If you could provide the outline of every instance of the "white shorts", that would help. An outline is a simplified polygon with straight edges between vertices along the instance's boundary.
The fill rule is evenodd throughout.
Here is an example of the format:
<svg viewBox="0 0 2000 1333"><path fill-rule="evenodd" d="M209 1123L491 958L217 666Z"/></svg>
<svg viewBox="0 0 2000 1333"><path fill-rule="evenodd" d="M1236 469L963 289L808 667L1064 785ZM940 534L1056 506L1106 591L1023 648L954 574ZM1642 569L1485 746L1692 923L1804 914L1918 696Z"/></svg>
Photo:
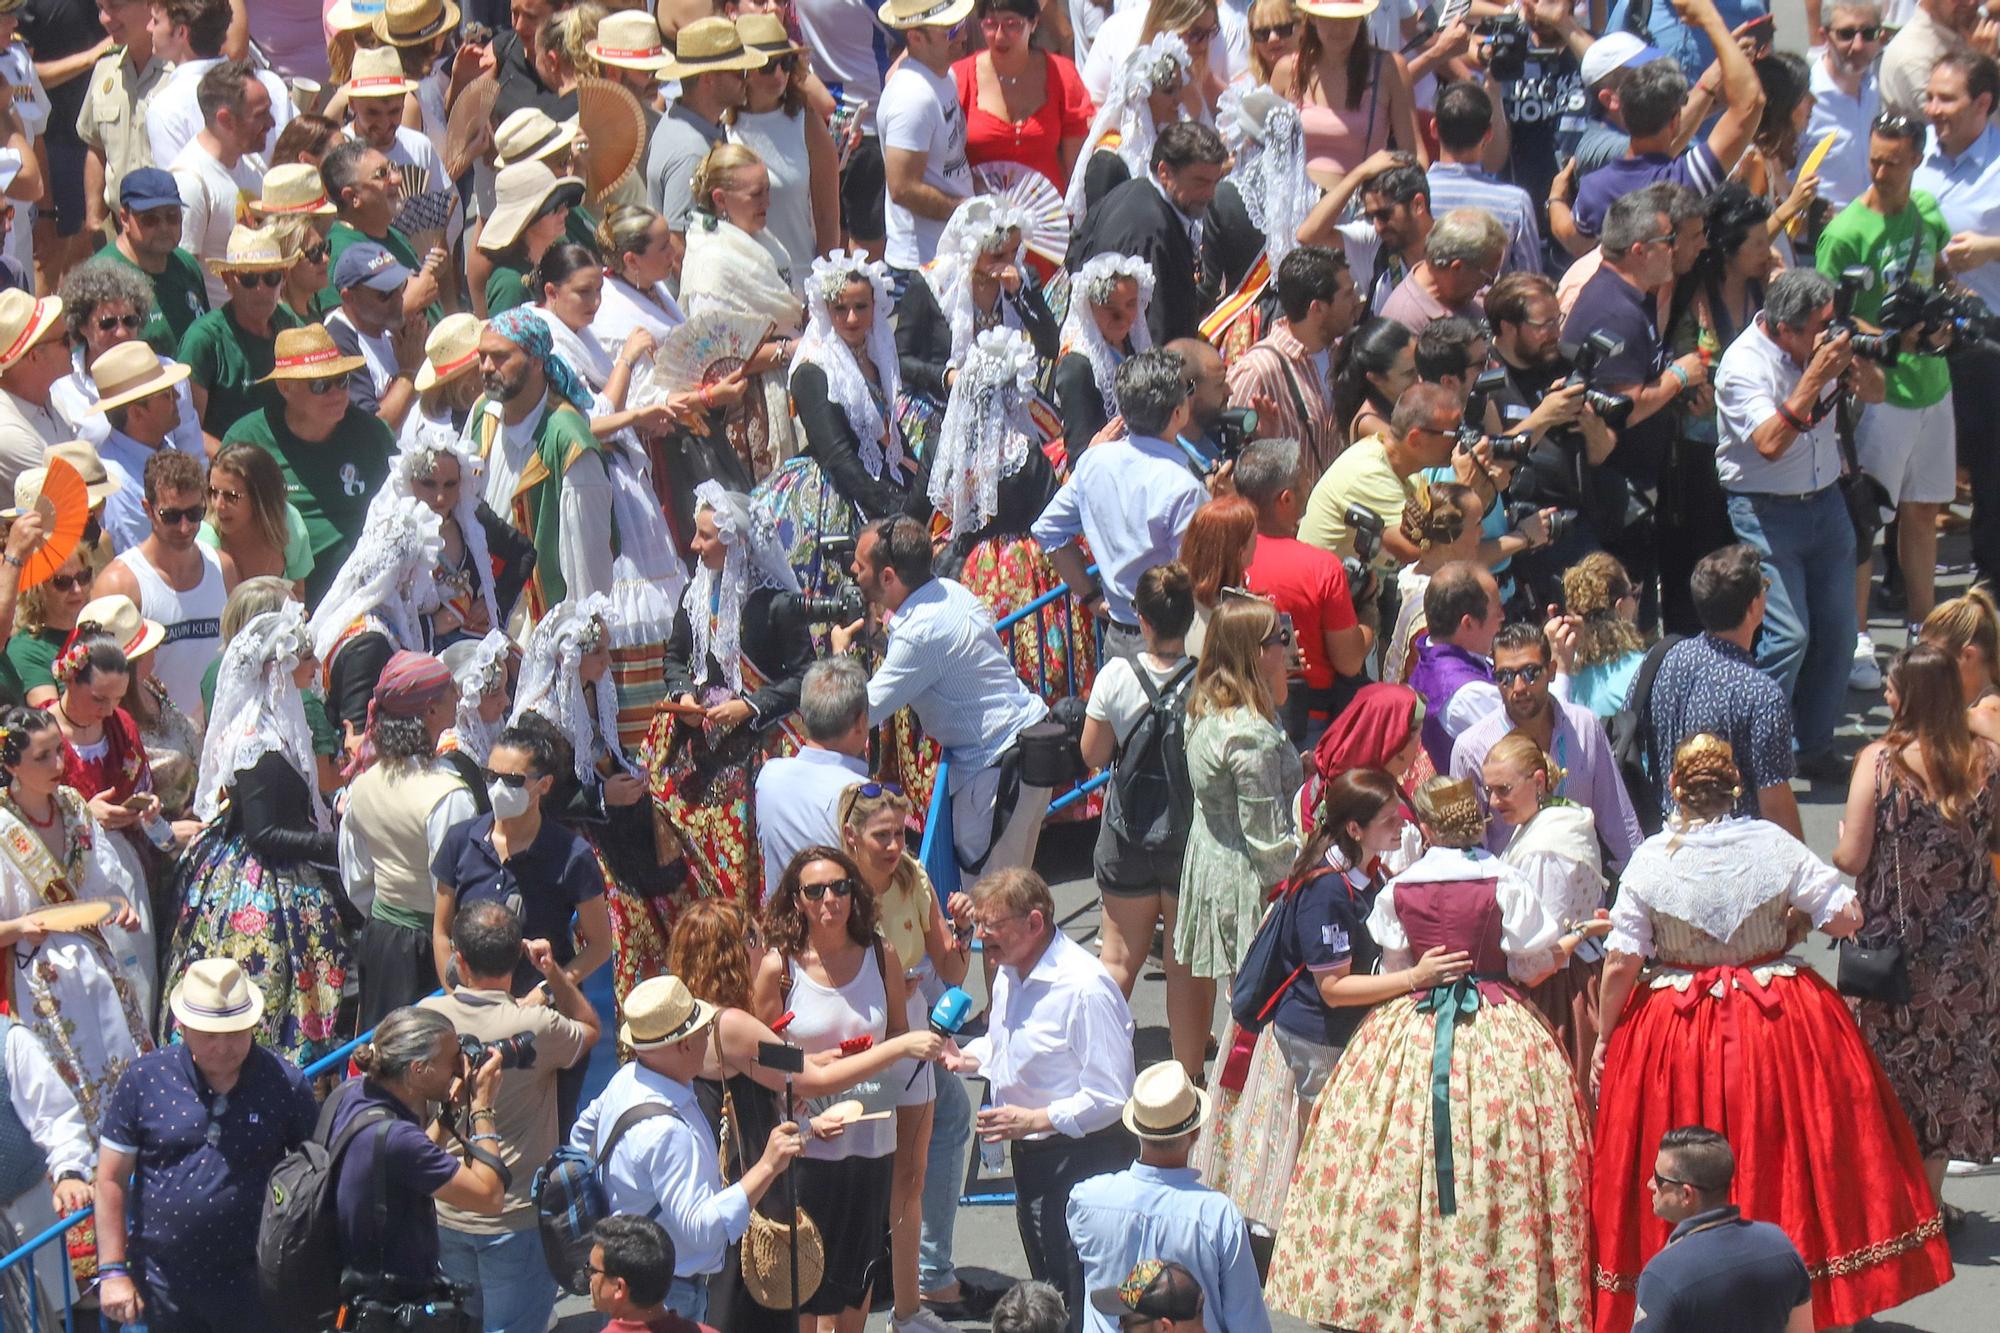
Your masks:
<svg viewBox="0 0 2000 1333"><path fill-rule="evenodd" d="M1926 408L1903 408L1881 403L1867 405L1861 417L1856 436L1858 458L1864 470L1882 484L1893 503L1907 502L1945 504L1956 497L1955 427L1950 396Z"/></svg>

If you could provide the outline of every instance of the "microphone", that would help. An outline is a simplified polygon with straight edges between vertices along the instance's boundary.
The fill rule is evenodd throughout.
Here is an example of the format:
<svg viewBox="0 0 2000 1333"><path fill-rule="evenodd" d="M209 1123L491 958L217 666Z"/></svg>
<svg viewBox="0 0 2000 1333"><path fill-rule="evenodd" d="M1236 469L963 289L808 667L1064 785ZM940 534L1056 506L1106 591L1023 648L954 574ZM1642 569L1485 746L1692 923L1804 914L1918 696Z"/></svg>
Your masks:
<svg viewBox="0 0 2000 1333"><path fill-rule="evenodd" d="M940 1037L949 1038L956 1035L970 1017L973 999L962 988L954 986L947 989L934 1005L928 1020L930 1029ZM906 1083L906 1091L913 1085L916 1075L924 1066L919 1064Z"/></svg>

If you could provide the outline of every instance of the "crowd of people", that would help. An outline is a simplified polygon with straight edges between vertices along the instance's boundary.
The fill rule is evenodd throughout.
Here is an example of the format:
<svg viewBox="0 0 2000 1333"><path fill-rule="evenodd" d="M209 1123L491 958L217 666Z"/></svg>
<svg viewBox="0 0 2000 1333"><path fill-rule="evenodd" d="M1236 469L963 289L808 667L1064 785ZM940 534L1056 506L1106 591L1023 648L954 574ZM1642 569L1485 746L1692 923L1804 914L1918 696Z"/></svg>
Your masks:
<svg viewBox="0 0 2000 1333"><path fill-rule="evenodd" d="M1339 1329L1845 1328L1951 1280L1947 1164L2000 1161L2000 1059L1978 1019L2000 1013L2000 437L2000 34L1973 0L1820 0L1782 44L1758 0L1599 5L1401 0L465 0L0 0L0 897L0 1251L95 1203L66 1256L87 1303L158 1332L270 1326L543 1331L566 1288L625 1330L858 1330L884 1300L894 1329L1264 1329L1274 1311ZM311 1140L329 1154L339 1308L258 1284L260 1211L273 1170ZM1011 1179L1030 1282L1003 1295L955 1268L953 1223L974 1146ZM1049 819L1097 819L1098 947L1067 934L1036 858ZM606 1214L566 1272L544 1245L546 1180L568 1159L590 1163ZM51 1328L61 1280L48 1263L0 1269L5 1327ZM1138 1069L1131 996L1158 953L1172 1058ZM1836 845L1807 847L1794 781L1846 790ZM1853 754L1838 736L1853 690L1885 694L1890 728ZM1939 533L1969 528L1974 587L1939 599ZM1842 941L1838 990L1794 952L1812 929ZM302 1074L364 1033L348 1078Z"/></svg>

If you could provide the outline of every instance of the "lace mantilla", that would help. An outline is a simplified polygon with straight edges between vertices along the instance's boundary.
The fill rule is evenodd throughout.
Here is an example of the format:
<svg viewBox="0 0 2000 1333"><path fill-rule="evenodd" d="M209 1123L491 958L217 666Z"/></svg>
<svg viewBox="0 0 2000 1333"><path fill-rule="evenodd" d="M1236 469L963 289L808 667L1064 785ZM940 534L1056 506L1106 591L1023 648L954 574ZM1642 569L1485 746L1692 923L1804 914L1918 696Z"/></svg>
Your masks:
<svg viewBox="0 0 2000 1333"><path fill-rule="evenodd" d="M550 609L530 634L517 684L517 697L510 724L532 711L554 726L573 747L575 774L587 787L595 778L594 758L601 742L624 772L638 772L618 746L617 709L614 684L608 673L596 682L594 711L581 669L581 657L608 645L613 608L608 596L595 592L579 601L570 598Z"/></svg>
<svg viewBox="0 0 2000 1333"><path fill-rule="evenodd" d="M222 796L236 774L253 766L264 754L275 751L283 755L312 791L317 791L317 764L299 690L292 673L312 651L302 604L288 599L279 609L254 617L230 642L221 660L201 758L194 808L199 819L211 821L220 813ZM324 832L331 826L324 802L314 798L309 803L316 827Z"/></svg>
<svg viewBox="0 0 2000 1333"><path fill-rule="evenodd" d="M369 613L380 618L397 648L421 652L425 645L421 615L440 604L436 575L443 548L440 519L428 506L410 496L380 496L371 506L358 542L311 619L313 653L326 663L343 631Z"/></svg>
<svg viewBox="0 0 2000 1333"><path fill-rule="evenodd" d="M427 421L413 435L406 432L400 451L392 461L388 482L371 503L371 511L393 498L416 498L415 482L431 478L441 457L449 456L459 463L461 479L459 497L450 515L458 525L480 600L485 604L491 626L503 623L496 601L491 561L484 527L476 513L484 488L484 461L467 448L460 431L448 422ZM439 585L433 587L440 606L452 590ZM420 608L425 611L436 610L436 605Z"/></svg>
<svg viewBox="0 0 2000 1333"><path fill-rule="evenodd" d="M1157 280L1149 262L1136 256L1105 252L1087 261L1075 275L1071 288L1072 297L1060 332L1063 347L1080 352L1089 362L1108 417L1116 415L1115 374L1121 357L1107 342L1089 307L1108 303L1119 281L1129 278L1138 284L1138 311L1129 335L1133 353L1152 347L1147 313Z"/></svg>
<svg viewBox="0 0 2000 1333"><path fill-rule="evenodd" d="M1120 138L1115 150L1135 179L1150 175L1150 157L1158 132L1149 100L1154 93L1176 93L1192 76L1193 60L1182 38L1174 33L1161 33L1126 57L1102 106L1094 119L1074 167L1065 200L1074 228L1080 228L1087 210L1084 185L1089 161L1102 142L1114 132Z"/></svg>
<svg viewBox="0 0 2000 1333"><path fill-rule="evenodd" d="M1018 267L1024 266L1022 237L1032 221L1020 209L1001 204L991 196L974 196L959 204L940 237L935 259L921 270L941 310L945 313L951 333L950 361L956 365L967 352L976 333L979 315L975 307L972 280L973 269L982 256L1002 251L1011 232L1016 240L1008 259ZM1004 297L1000 300L1002 319L1007 315Z"/></svg>
<svg viewBox="0 0 2000 1333"><path fill-rule="evenodd" d="M513 646L505 631L495 628L473 647L452 675L459 693L453 727L458 746L483 765L505 722L487 723L479 716L481 698L504 678L507 654ZM447 656L455 655L456 647L447 650Z"/></svg>
<svg viewBox="0 0 2000 1333"><path fill-rule="evenodd" d="M688 618L692 640L690 669L697 686L709 683L710 658L719 664L730 692L741 694L742 682L740 637L743 605L753 590L768 587L795 594L801 590L777 533L775 519L762 501L726 490L711 479L695 487L696 512L711 512L726 552L720 571L696 561L694 576L682 596L681 607Z"/></svg>
<svg viewBox="0 0 2000 1333"><path fill-rule="evenodd" d="M1691 825L1683 824L1676 815L1666 830L1647 839L1634 853L1621 876L1619 894L1659 915L1672 916L1718 940L1729 940L1751 914L1777 896L1792 895L1809 886L1822 892L1838 884L1838 874L1780 828L1762 819L1732 817Z"/></svg>
<svg viewBox="0 0 2000 1333"><path fill-rule="evenodd" d="M1266 253L1272 273L1296 245L1296 234L1320 194L1307 176L1303 130L1299 109L1267 86L1244 92L1234 83L1222 94L1221 117L1224 134L1235 160L1230 172L1252 225L1264 236Z"/></svg>
<svg viewBox="0 0 2000 1333"><path fill-rule="evenodd" d="M931 464L929 498L949 521L952 539L990 524L998 512L1000 482L1020 469L1034 445L1034 429L1028 415L1039 360L1027 335L1017 330L1001 328L982 332L961 360Z"/></svg>
<svg viewBox="0 0 2000 1333"><path fill-rule="evenodd" d="M791 374L807 363L818 365L827 377L829 398L841 407L858 439L861 462L877 480L899 472L904 456L899 432L893 418L893 407L901 391L899 365L891 322L892 305L888 269L857 251L837 251L814 261L807 287L808 323L795 351ZM869 282L874 294L874 321L866 339L866 350L875 367L883 399L892 409L888 415L879 407L853 352L834 329L830 306L848 284L859 281Z"/></svg>

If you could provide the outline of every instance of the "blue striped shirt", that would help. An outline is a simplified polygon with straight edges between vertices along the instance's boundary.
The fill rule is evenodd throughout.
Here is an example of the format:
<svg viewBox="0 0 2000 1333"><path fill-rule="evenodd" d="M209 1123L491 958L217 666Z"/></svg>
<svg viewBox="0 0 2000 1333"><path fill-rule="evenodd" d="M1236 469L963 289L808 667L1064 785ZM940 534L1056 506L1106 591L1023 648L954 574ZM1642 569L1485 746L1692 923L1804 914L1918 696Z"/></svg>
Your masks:
<svg viewBox="0 0 2000 1333"><path fill-rule="evenodd" d="M1431 193L1430 206L1433 217L1439 217L1456 208L1478 208L1494 216L1506 230L1509 241L1500 271L1543 272L1544 260L1534 204L1525 190L1477 168L1460 163L1436 162L1428 170Z"/></svg>

